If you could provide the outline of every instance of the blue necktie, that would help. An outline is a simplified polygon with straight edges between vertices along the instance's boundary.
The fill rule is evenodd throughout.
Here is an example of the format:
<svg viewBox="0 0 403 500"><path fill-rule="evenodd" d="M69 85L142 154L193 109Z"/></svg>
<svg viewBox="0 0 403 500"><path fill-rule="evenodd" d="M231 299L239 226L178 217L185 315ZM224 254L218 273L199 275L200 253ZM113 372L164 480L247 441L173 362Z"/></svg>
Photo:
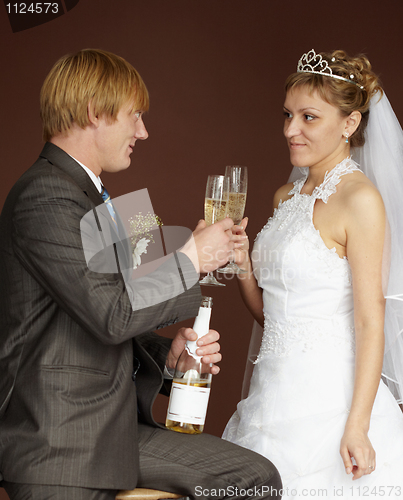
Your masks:
<svg viewBox="0 0 403 500"><path fill-rule="evenodd" d="M117 228L116 216L115 211L109 194L105 187L103 185L101 195L104 202L107 206L107 208L113 221L117 230L118 226Z"/></svg>

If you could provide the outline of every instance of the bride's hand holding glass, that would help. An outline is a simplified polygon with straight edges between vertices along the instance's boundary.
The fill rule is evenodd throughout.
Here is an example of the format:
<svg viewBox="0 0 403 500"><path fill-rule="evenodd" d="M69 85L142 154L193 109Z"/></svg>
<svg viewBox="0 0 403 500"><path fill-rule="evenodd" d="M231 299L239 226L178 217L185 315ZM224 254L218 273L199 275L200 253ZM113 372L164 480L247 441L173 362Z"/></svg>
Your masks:
<svg viewBox="0 0 403 500"><path fill-rule="evenodd" d="M232 228L232 232L234 237L240 236L245 238L241 246L238 247L233 250L232 259L236 264L249 272L252 272L252 268L250 260L249 251L250 247L248 238L245 230L246 230L248 223L248 217L245 217L240 223L239 225L234 225ZM236 275L240 278L246 276L244 273L239 273Z"/></svg>

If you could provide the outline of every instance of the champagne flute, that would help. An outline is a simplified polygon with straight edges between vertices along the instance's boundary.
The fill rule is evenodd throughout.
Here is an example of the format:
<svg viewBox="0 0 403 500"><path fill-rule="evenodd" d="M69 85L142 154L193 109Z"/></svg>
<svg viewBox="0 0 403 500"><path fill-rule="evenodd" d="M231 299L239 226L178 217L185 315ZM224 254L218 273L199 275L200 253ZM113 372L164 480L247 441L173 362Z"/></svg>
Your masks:
<svg viewBox="0 0 403 500"><path fill-rule="evenodd" d="M229 193L228 186L228 178L222 175L209 175L208 178L206 188L204 210L204 215L207 226L208 226L225 218L226 216L227 205ZM208 274L198 282L201 284L211 286L226 286L225 284L221 283L213 276L212 272L208 272Z"/></svg>
<svg viewBox="0 0 403 500"><path fill-rule="evenodd" d="M225 177L228 178L229 186L229 192L227 216L229 216L233 221L235 225L239 225L243 218L246 202L248 176L247 167L243 166L227 166L225 170ZM218 272L228 274L239 274L248 272L239 267L232 259L224 268L217 269Z"/></svg>

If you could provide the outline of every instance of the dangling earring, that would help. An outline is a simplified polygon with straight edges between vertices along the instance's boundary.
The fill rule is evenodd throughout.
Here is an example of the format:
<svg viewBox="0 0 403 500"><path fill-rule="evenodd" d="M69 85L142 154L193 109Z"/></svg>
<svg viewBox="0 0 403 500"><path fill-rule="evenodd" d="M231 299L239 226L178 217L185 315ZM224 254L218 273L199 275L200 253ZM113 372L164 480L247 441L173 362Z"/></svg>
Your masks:
<svg viewBox="0 0 403 500"><path fill-rule="evenodd" d="M345 143L348 144L349 143L348 136L349 138L349 134L347 131L345 134L346 140L345 138Z"/></svg>

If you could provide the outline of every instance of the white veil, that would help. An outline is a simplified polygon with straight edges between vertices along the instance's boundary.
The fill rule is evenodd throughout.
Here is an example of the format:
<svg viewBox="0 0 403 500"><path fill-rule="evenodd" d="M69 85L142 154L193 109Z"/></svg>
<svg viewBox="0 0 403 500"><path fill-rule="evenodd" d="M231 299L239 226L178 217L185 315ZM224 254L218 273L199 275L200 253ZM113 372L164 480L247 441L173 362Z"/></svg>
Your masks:
<svg viewBox="0 0 403 500"><path fill-rule="evenodd" d="M403 401L403 210L399 207L403 207L403 131L391 106L385 94L381 98L379 92L371 98L369 120L365 132L365 146L351 150L351 155L369 179L376 185L382 196L385 206L389 225L385 239L384 266L384 292L386 299L385 326L385 350L383 370L383 378L399 403ZM248 394L253 365L259 351L263 332L262 328L255 322L250 343L242 391L242 398L246 398ZM289 183L301 177L301 170L294 167L289 178Z"/></svg>

